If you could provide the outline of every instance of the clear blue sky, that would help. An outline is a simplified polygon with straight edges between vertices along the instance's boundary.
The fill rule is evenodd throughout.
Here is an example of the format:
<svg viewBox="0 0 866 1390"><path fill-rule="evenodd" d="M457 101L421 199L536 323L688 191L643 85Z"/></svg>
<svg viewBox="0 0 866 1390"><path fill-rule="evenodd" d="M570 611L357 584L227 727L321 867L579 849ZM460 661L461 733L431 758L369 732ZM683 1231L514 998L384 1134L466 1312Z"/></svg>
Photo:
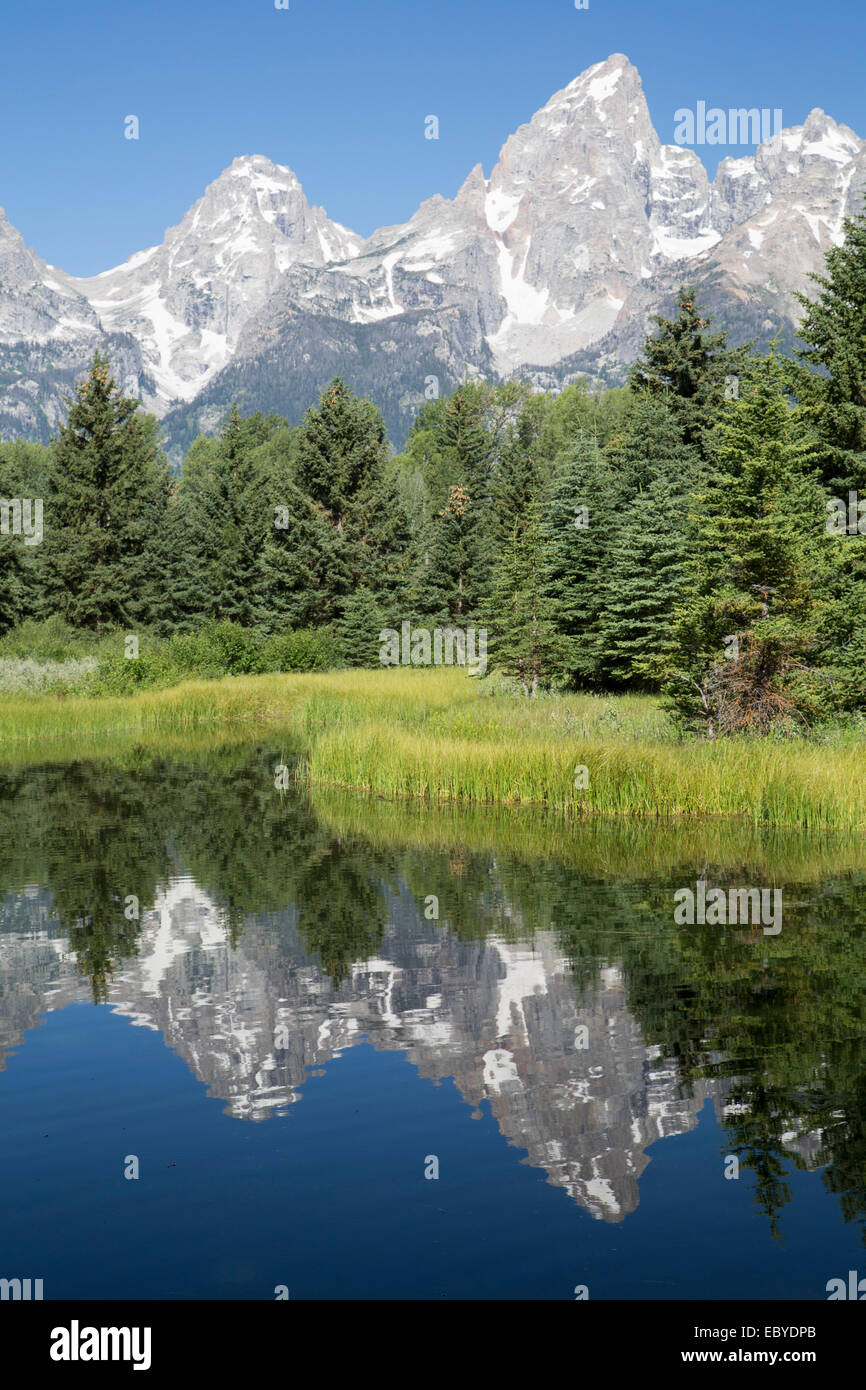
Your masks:
<svg viewBox="0 0 866 1390"><path fill-rule="evenodd" d="M591 0L588 11L575 11L573 0L290 0L289 10L275 10L273 0L76 0L53 4L12 4L3 8L0 54L0 205L41 257L75 274L93 274L160 240L213 178L239 154L261 153L294 169L311 201L362 234L407 219L423 199L438 191L451 197L476 162L489 172L507 135L583 69L615 52L624 52L640 70L654 123L663 141L673 141L675 109L696 105L782 107L786 126L800 123L816 105L866 137L866 8L861 0L734 0L690 4L682 0ZM141 119L141 140L123 139L123 119L133 113ZM424 118L432 113L441 119L440 141L424 140ZM698 149L712 173L722 148Z"/></svg>

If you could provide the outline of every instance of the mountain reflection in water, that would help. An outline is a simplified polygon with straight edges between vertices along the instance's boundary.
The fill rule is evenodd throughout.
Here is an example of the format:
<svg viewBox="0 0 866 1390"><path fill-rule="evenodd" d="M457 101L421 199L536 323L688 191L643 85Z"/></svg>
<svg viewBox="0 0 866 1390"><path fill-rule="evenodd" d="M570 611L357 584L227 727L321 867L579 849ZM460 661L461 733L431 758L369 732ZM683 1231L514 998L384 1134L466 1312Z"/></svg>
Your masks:
<svg viewBox="0 0 866 1390"><path fill-rule="evenodd" d="M262 746L191 761L131 760L0 771L0 1070L28 1049L27 1031L74 1001L94 999L135 1027L155 1030L234 1120L290 1124L315 1074L360 1042L404 1055L423 1079L451 1079L474 1114L487 1105L503 1137L594 1219L619 1223L637 1210L651 1144L692 1130L707 1099L722 1130L723 1155L736 1155L763 1220L773 1232L791 1195L787 1168L824 1169L813 1178L837 1199L840 1221L862 1227L866 1205L866 1043L863 872L857 846L715 826L691 829L554 823L523 813L462 813L274 791L273 767L284 755ZM718 885L783 887L784 928L776 939L748 927L687 927L673 923L673 893L701 876Z"/></svg>

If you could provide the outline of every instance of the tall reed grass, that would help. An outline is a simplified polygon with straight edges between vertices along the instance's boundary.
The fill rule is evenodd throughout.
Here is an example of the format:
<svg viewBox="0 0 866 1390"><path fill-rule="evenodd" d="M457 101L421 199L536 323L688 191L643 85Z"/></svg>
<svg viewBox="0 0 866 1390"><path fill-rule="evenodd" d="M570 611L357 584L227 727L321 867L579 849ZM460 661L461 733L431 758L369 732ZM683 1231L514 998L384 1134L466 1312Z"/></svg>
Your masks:
<svg viewBox="0 0 866 1390"><path fill-rule="evenodd" d="M866 778L863 754L848 748L834 755L799 741L776 745L734 740L713 745L621 743L565 739L557 744L538 738L515 739L505 729L503 739L456 739L398 729L381 720L353 729L325 730L308 751L311 782L348 787L394 797L419 797L442 801L499 802L508 805L539 804L576 815L636 816L674 819L686 816L746 818L756 824L857 829L866 826ZM587 788L581 788L579 768L586 768Z"/></svg>
<svg viewBox="0 0 866 1390"><path fill-rule="evenodd" d="M265 727L303 749L307 777L313 785L352 788L392 798L419 798L431 801L543 806L574 816L632 816L673 820L689 817L743 818L753 824L855 830L866 827L866 736L840 735L837 741L728 739L714 745L681 739L651 698L574 696L533 700L496 693L496 687L452 669L416 670L397 669L238 677L104 699L52 696L0 699L0 757L8 762L25 747L56 753L60 745L93 752L105 740L132 738L158 744L169 735L231 729L236 736L260 738Z"/></svg>

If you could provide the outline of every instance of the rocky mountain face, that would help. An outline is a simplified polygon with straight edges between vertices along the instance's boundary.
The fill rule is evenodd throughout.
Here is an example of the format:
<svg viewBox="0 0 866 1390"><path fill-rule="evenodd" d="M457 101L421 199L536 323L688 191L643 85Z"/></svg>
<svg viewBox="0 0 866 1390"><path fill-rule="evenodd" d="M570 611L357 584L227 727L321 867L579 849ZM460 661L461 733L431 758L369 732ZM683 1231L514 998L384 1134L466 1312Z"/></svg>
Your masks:
<svg viewBox="0 0 866 1390"><path fill-rule="evenodd" d="M68 395L95 347L106 347L119 378L138 395L147 377L143 356L137 341L122 329L117 333L103 325L92 305L71 279L42 261L26 244L0 208L0 438L46 439L65 417L64 395Z"/></svg>
<svg viewBox="0 0 866 1390"><path fill-rule="evenodd" d="M259 1122L290 1113L321 1072L362 1039L379 1049L403 1052L420 1076L436 1081L452 1076L465 1102L475 1110L486 1100L503 1136L595 1219L619 1223L639 1206L639 1179L649 1163L648 1146L694 1128L705 1101L711 1098L720 1119L731 1109L725 1079L683 1088L676 1063L648 1045L630 1008L622 970L615 961L603 968L597 985L581 993L553 932L538 933L532 946L494 935L470 942L421 917L417 902L399 884L389 898L384 940L378 957L355 963L346 982L337 987L302 946L293 911L248 920L235 950L219 907L193 879L181 875L169 883L143 918L135 956L122 962L110 980L107 1003L132 1026L157 1030L199 1081L236 1119ZM0 1072L44 1014L88 997L89 986L53 917L48 895L31 888L0 900ZM820 1132L786 1134L786 1149L812 1167L820 1160ZM586 1028L585 1045L576 1043L578 1028Z"/></svg>
<svg viewBox="0 0 866 1390"><path fill-rule="evenodd" d="M361 239L329 219L322 209L310 207L294 174L260 156L235 160L185 216L180 225L169 230L162 244L140 253L122 265L89 279L64 278L71 292L82 295L108 331L129 332L140 344L150 381L144 403L158 415L179 400L191 400L236 353L242 330L265 306L291 268L300 263L314 270L357 255Z"/></svg>
<svg viewBox="0 0 866 1390"><path fill-rule="evenodd" d="M843 218L858 211L866 181L866 142L816 109L800 127L780 131L748 157L723 160L712 183L694 150L659 143L636 70L624 55L614 55L580 75L507 140L489 179L477 165L453 200L433 196L404 225L382 228L365 241L309 204L294 174L259 155L235 160L161 243L102 275L78 280L42 263L4 219L0 219L0 431L39 437L58 419L60 390L105 339L124 384L164 419L168 440L178 447L218 423L231 399L297 419L335 373L382 405L393 437L401 440L432 376L444 392L468 376L525 377L554 390L584 372L608 382L620 381L639 350L651 313L669 309L678 284L691 280L734 342L781 337L792 342L800 311L792 293L808 289L830 246L841 242Z"/></svg>

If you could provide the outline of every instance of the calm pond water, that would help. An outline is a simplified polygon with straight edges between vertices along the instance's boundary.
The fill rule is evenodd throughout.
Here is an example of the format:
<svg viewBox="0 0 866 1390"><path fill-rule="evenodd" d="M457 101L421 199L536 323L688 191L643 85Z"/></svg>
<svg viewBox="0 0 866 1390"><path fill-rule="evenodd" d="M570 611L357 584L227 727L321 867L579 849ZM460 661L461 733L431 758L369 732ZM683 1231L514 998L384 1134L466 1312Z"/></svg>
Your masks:
<svg viewBox="0 0 866 1390"><path fill-rule="evenodd" d="M582 1285L592 1299L825 1299L828 1280L866 1269L866 939L860 847L723 827L570 826L521 812L455 812L274 789L274 768L286 750L264 746L156 762L141 749L112 762L0 770L0 1278L42 1278L45 1298L273 1299L281 1285L292 1299L572 1299ZM677 924L673 894L701 877L711 886L782 889L783 928Z"/></svg>

